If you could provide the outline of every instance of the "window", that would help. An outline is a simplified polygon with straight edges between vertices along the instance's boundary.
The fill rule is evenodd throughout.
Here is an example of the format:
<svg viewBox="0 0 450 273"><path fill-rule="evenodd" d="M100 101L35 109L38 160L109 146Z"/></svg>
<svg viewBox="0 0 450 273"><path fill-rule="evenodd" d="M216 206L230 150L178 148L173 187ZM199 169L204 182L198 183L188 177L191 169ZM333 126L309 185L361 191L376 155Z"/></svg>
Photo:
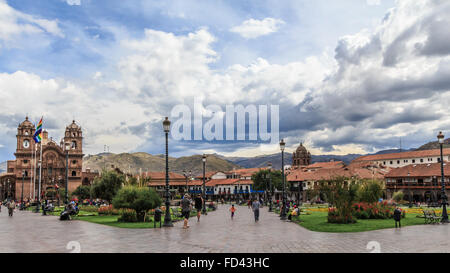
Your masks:
<svg viewBox="0 0 450 273"><path fill-rule="evenodd" d="M72 177L75 177L76 175L76 171L72 171Z"/></svg>
<svg viewBox="0 0 450 273"><path fill-rule="evenodd" d="M441 162L439 157L438 159L437 157L437 162L441 163L439 162Z"/></svg>
<svg viewBox="0 0 450 273"><path fill-rule="evenodd" d="M420 162L423 163L425 161L422 159L420 159Z"/></svg>
<svg viewBox="0 0 450 273"><path fill-rule="evenodd" d="M74 160L73 159L72 164L76 165L74 164L77 164L77 162L78 161Z"/></svg>
<svg viewBox="0 0 450 273"><path fill-rule="evenodd" d="M405 160L402 162L407 163L408 163L408 160Z"/></svg>
<svg viewBox="0 0 450 273"><path fill-rule="evenodd" d="M391 166L393 163L393 161L390 161Z"/></svg>
<svg viewBox="0 0 450 273"><path fill-rule="evenodd" d="M415 163L415 159L414 160L413 158L412 163Z"/></svg>
<svg viewBox="0 0 450 273"><path fill-rule="evenodd" d="M26 164L28 163L28 160L23 160L23 163Z"/></svg>
<svg viewBox="0 0 450 273"><path fill-rule="evenodd" d="M400 164L400 160L397 160L397 164Z"/></svg>
<svg viewBox="0 0 450 273"><path fill-rule="evenodd" d="M72 141L72 146L71 147L72 149L76 149L77 147L77 142L76 141Z"/></svg>

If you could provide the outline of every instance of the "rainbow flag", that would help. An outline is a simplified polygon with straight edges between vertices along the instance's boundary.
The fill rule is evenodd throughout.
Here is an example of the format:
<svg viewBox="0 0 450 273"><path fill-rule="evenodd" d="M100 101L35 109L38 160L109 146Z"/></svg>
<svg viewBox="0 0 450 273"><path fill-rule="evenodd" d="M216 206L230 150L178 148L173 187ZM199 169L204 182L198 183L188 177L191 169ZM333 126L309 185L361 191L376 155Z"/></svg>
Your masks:
<svg viewBox="0 0 450 273"><path fill-rule="evenodd" d="M43 117L42 117L39 123L38 124L38 125L34 134L33 137L35 141L35 143L40 143L42 139L42 123Z"/></svg>

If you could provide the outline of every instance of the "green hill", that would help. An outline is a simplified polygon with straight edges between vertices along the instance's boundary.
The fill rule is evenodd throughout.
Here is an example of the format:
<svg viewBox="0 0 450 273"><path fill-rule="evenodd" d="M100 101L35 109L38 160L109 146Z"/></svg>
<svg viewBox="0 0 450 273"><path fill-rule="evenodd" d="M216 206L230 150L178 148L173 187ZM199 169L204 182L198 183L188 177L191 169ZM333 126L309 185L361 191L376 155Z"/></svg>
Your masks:
<svg viewBox="0 0 450 273"><path fill-rule="evenodd" d="M423 145L416 150L422 150L439 149L440 147L438 141L434 141ZM450 138L449 138L445 140L444 139L444 143L443 147L446 148L450 148Z"/></svg>
<svg viewBox="0 0 450 273"><path fill-rule="evenodd" d="M83 160L83 169L90 168L92 172L96 170L100 171L104 168L109 169L113 166L118 168L125 172L130 172L137 175L140 171L144 172L149 171L165 171L165 157L162 155L153 155L142 152L136 153L123 153L119 154L103 153L96 155L88 155ZM193 175L198 175L202 173L202 155L192 155L194 156L181 157L179 158L169 157L169 171L182 174L183 170L192 171ZM215 155L207 155L206 171L226 171L231 170L234 168L240 168L240 166L224 159L220 158Z"/></svg>

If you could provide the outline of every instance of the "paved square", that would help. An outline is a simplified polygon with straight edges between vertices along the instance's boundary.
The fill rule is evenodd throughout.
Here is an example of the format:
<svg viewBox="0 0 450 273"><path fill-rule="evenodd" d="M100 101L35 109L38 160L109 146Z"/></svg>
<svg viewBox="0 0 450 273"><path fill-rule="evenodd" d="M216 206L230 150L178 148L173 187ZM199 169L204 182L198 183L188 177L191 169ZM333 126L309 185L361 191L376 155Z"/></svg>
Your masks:
<svg viewBox="0 0 450 273"><path fill-rule="evenodd" d="M450 252L449 234L450 225L433 225L411 226L400 229L388 229L357 233L322 233L309 231L293 223L280 221L277 215L267 212L267 207L261 208L260 223L254 223L252 211L246 207L238 207L234 221L229 218L229 205L219 205L218 210L202 217L201 222L197 222L196 218L190 218L190 228L186 230L182 229L182 222L177 222L173 228L151 229L124 229L95 224L82 221L59 221L57 217L51 216L44 216L30 212L17 211L12 218L8 217L6 209L3 208L0 214L0 252L71 252L66 247L70 241L80 242L81 252L167 252L174 253L178 252L209 253L225 252L229 253L278 252L284 253L327 252L350 253L356 252L367 253L373 251L367 248L367 244L372 241L380 243L380 252Z"/></svg>

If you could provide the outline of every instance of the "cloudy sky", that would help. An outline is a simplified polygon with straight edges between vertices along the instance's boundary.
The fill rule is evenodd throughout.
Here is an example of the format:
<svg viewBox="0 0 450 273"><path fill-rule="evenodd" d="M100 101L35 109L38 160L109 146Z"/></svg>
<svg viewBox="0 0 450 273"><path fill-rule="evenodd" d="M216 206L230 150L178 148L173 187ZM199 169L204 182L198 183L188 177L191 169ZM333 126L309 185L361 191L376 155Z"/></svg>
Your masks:
<svg viewBox="0 0 450 273"><path fill-rule="evenodd" d="M54 139L60 140L66 125L75 119L84 131L84 150L87 155L102 152L106 144L114 153L142 151L158 154L164 152L164 138L161 123L164 116L169 116L173 107L179 104L192 105L195 98L203 100L204 105L217 104L225 109L225 105L280 105L280 137L285 138L289 152L302 140L314 154L338 154L371 152L382 149L399 147L400 137L404 148L415 147L434 139L440 129L449 134L450 118L448 112L450 97L450 4L449 0L282 0L221 1L217 0L124 1L104 0L0 0L0 161L14 158L17 125L28 115L35 124L44 114L44 127ZM227 155L250 156L277 152L279 147L258 141L223 142L193 141L176 141L171 139L170 153L175 156L215 152Z"/></svg>

